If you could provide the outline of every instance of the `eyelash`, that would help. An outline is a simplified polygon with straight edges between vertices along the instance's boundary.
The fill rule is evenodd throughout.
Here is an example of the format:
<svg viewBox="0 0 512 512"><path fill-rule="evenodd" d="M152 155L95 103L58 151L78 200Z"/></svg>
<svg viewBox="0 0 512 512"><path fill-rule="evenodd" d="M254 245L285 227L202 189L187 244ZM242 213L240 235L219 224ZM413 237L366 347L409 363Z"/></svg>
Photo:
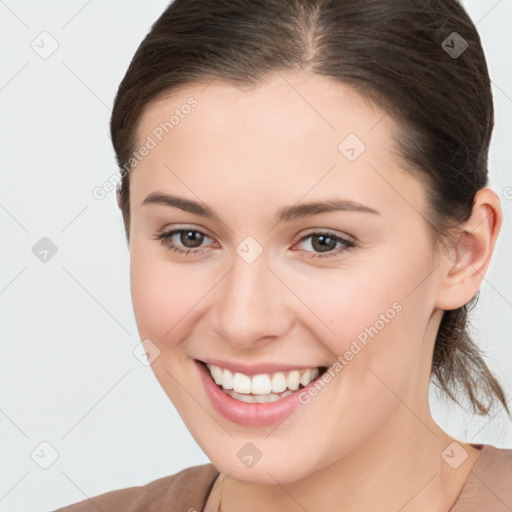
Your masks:
<svg viewBox="0 0 512 512"><path fill-rule="evenodd" d="M300 239L297 243L298 244L311 237L317 235L322 235L331 238L337 242L339 242L345 247L339 248L328 253L313 253L310 251L301 250L299 251L312 254L309 258L322 258L339 256L341 252L349 251L357 247L357 243L339 236L328 230L322 231L309 233ZM192 253L201 253L202 249L183 249L179 247L169 239L176 234L187 232L199 233L209 238L205 233L195 229L177 229L166 232L163 232L156 235L155 239L160 240L164 246L172 251L186 256Z"/></svg>

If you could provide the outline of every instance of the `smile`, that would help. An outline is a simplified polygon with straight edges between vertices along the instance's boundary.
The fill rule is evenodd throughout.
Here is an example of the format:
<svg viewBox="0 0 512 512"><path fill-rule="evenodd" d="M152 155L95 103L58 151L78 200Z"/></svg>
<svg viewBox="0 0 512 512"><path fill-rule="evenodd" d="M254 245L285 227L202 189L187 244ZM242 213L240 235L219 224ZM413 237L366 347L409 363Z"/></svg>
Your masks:
<svg viewBox="0 0 512 512"><path fill-rule="evenodd" d="M290 396L293 392L303 388L319 376L323 368L314 368L288 371L286 372L280 371L272 373L264 373L250 376L240 372L233 372L229 370L212 364L205 364L216 384L221 387L226 394L237 400L248 403L266 403L274 401Z"/></svg>
<svg viewBox="0 0 512 512"><path fill-rule="evenodd" d="M327 370L327 366L294 368L290 365L278 364L265 364L249 367L241 364L229 363L230 368L224 368L220 363L216 364L195 360L195 365L207 396L214 409L222 416L231 422L250 427L258 427L280 423L296 409L300 407L302 403L299 399L299 394L305 392L318 381Z"/></svg>

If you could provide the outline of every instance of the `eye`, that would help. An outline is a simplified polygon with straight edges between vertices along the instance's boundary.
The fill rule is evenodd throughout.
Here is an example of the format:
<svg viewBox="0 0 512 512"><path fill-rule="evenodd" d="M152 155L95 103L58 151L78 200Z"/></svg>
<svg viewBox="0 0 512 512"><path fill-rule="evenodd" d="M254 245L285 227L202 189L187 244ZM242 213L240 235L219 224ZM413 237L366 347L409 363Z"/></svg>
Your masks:
<svg viewBox="0 0 512 512"><path fill-rule="evenodd" d="M342 252L356 248L356 243L352 241L337 235L329 231L323 231L319 232L314 232L304 236L299 241L299 243L311 238L310 245L316 252L317 249L321 253L313 253L315 252L301 250L301 252L306 252L310 253L310 258L320 257L321 258L338 256ZM337 244L341 244L341 247L333 251Z"/></svg>
<svg viewBox="0 0 512 512"><path fill-rule="evenodd" d="M309 258L321 257L334 257L347 250L350 250L356 247L356 243L333 233L329 231L321 231L307 234L299 240L298 245L306 240L311 239L310 244L314 251L320 251L316 253L308 250L300 249L300 252L309 253ZM166 232L155 235L154 239L160 240L167 248L174 252L185 255L192 254L198 255L202 253L201 245L205 238L210 238L204 233L195 229L177 229ZM335 249L338 244L342 246Z"/></svg>
<svg viewBox="0 0 512 512"><path fill-rule="evenodd" d="M203 250L197 250L205 238L209 238L207 235L200 231L193 229L178 229L160 233L154 237L159 240L168 248L174 252L181 254L187 255L190 253L201 253ZM178 242L186 247L184 248L177 244L174 236L179 235Z"/></svg>

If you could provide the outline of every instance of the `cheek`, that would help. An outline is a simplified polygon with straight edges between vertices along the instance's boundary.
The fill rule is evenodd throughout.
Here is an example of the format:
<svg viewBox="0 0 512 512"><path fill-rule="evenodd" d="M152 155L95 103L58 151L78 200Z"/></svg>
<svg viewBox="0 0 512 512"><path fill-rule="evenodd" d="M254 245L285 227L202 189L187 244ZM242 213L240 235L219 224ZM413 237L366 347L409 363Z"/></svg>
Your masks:
<svg viewBox="0 0 512 512"><path fill-rule="evenodd" d="M199 278L199 273L191 272L192 266L188 265L178 265L165 260L165 256L147 247L138 246L134 243L131 248L130 261L130 271L131 293L134 312L140 336L152 339L158 344L164 343L168 346L173 344L173 340L179 341L179 333L187 323L188 315L193 314L194 306L198 305L205 292L204 285Z"/></svg>
<svg viewBox="0 0 512 512"><path fill-rule="evenodd" d="M374 364L390 373L401 368L420 354L424 334L434 304L431 283L426 277L432 268L427 258L418 258L412 261L391 253L388 258L383 258L378 264L374 261L368 265L345 269L341 271L330 270L324 274L318 272L315 276L305 276L296 279L293 289L311 311L303 315L301 321L307 324L307 329L313 331L334 356L343 356L347 363L357 360L365 367Z"/></svg>

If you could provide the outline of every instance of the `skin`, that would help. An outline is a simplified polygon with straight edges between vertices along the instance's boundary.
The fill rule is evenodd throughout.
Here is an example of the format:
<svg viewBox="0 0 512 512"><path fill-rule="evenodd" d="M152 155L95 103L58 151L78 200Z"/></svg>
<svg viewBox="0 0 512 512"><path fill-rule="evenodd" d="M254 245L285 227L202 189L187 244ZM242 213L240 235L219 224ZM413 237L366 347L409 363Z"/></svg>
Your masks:
<svg viewBox="0 0 512 512"><path fill-rule="evenodd" d="M140 143L192 95L199 103L131 172L130 213L131 292L140 339L148 339L161 352L150 366L198 444L222 475L222 511L360 511L443 512L454 503L477 460L480 452L462 441L457 444L469 457L455 470L440 455L453 440L432 420L428 395L433 346L443 310L461 307L476 294L490 261L502 220L499 198L488 187L477 192L474 209L450 255L434 249L425 219L427 208L425 190L393 150L392 134L400 129L388 115L347 86L304 71L274 75L256 88L239 89L222 82L188 85L147 107L137 128ZM226 420L211 406L192 360L216 358L250 364L285 361L295 365L330 366L348 350L352 341L397 302L403 307L309 404L300 406L277 427L244 427ZM379 214L341 211L275 224L274 215L282 206L341 196L378 210ZM195 256L174 253L154 235L171 229L196 229L206 235ZM221 220L204 218L169 206L140 203L155 190L206 203ZM324 259L314 236L300 241L303 236L327 229L358 244L348 251L339 242ZM351 132L363 141L367 149L352 163L337 149L341 141ZM261 255L250 265L236 253L236 247L249 235L264 249ZM246 468L236 454L249 441L263 454L254 467ZM218 510L221 486L214 486L206 510ZM184 240L175 234L173 241L182 248L198 247Z"/></svg>

